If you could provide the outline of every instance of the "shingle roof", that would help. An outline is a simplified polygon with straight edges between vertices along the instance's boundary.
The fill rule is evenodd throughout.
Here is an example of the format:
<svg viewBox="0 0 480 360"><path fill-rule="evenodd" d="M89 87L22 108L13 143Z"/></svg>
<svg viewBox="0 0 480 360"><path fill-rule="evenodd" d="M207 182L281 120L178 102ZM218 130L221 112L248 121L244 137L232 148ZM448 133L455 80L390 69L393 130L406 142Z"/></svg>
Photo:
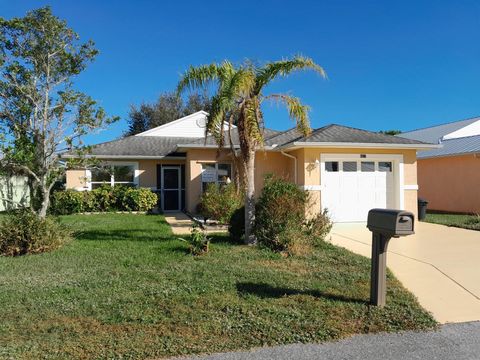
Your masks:
<svg viewBox="0 0 480 360"><path fill-rule="evenodd" d="M332 143L349 143L402 144L424 144L419 141L367 131L339 125L333 124L315 130L307 137L303 137L295 128L282 132L270 129L264 129L265 144L268 146L287 147L293 145L294 142L315 143L319 142ZM179 146L184 145L216 145L215 139L211 136L199 138L144 136L132 136L121 139L94 145L90 154L93 156L100 156L104 157L113 156L117 157L126 156L132 157L137 156L155 157L174 156ZM235 145L239 145L237 129L232 129L232 137ZM67 153L62 155L64 157L73 156L72 154Z"/></svg>
<svg viewBox="0 0 480 360"><path fill-rule="evenodd" d="M473 123L480 120L480 116L475 118L473 118L454 122L416 130L411 131L402 133L399 136L406 138L413 139L425 142L434 143L438 143L441 138L446 135L450 133L460 129Z"/></svg>
<svg viewBox="0 0 480 360"><path fill-rule="evenodd" d="M121 139L98 144L93 146L90 155L97 156L106 156L110 155L119 156L166 156L176 151L177 147L177 144L182 143L191 142L192 138L174 137L139 136L130 136Z"/></svg>
<svg viewBox="0 0 480 360"><path fill-rule="evenodd" d="M340 125L335 124L331 124L313 131L309 136L303 137L299 132L294 129L289 130L286 132L271 139L269 142L273 143L277 141L283 148L296 142L309 143L345 143L392 144L423 144L423 142L415 140L378 133ZM283 144L279 142L283 140Z"/></svg>
<svg viewBox="0 0 480 360"><path fill-rule="evenodd" d="M193 144L204 145L202 144L211 145L217 145L216 141L212 136L208 136L206 139L202 137L203 138L192 139L187 143L185 144ZM264 137L266 143L270 138L271 138L281 133L281 131L274 130L266 128L264 130ZM239 145L238 130L235 128L231 130L232 142L233 140L234 145ZM224 133L225 139L225 144L228 144L228 133L226 132Z"/></svg>
<svg viewBox="0 0 480 360"><path fill-rule="evenodd" d="M417 155L418 159L435 157L450 156L462 154L475 153L480 152L480 136L473 136L441 141L442 146L441 148L425 151L419 151Z"/></svg>

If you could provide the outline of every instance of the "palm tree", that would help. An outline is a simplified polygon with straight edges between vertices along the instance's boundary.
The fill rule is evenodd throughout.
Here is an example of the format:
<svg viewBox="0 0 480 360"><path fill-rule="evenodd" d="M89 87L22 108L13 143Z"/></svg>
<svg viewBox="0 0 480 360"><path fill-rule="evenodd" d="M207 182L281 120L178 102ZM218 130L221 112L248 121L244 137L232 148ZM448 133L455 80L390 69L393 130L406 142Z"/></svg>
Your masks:
<svg viewBox="0 0 480 360"><path fill-rule="evenodd" d="M301 56L297 56L291 59L267 63L262 66L257 66L249 61L237 66L226 60L219 64L215 63L196 67L191 66L182 76L177 88L179 94L187 89L204 88L212 84L216 84L216 91L212 98L210 113L207 119L206 136L210 134L215 138L219 148L223 148L227 137L236 163L241 166L245 188L245 241L249 244L255 244L255 239L252 230L255 219L255 209L254 196L255 192L254 175L255 152L263 148L264 142L263 132L264 124L262 109L262 104L266 101L274 101L282 104L287 107L290 117L295 121L297 129L306 136L311 132L308 115L309 107L301 103L300 99L286 94L263 94L265 87L272 81L278 77L284 77L295 71L304 70L313 70L325 78L326 76L324 69L309 58ZM240 145L240 157L233 148L231 133L232 123L237 126ZM229 125L227 132L225 128L226 121Z"/></svg>

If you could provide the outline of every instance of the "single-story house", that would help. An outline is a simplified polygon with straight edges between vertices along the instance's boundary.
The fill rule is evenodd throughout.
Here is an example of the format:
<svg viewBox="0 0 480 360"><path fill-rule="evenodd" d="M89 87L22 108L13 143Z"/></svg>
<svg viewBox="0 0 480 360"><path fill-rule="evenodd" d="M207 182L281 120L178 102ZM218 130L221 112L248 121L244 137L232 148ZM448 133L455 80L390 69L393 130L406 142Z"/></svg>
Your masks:
<svg viewBox="0 0 480 360"><path fill-rule="evenodd" d="M309 137L303 137L294 129L279 131L268 129L264 131L265 147L257 152L255 167L255 178L257 194L261 191L265 175L271 173L286 178L311 193L312 204L308 210L313 214L327 207L336 222L365 221L370 208L397 208L417 212L417 150L431 149L432 145L421 141L381 134L339 125L333 124L313 130ZM107 162L113 167L110 173L97 169L68 170L67 174L66 187L80 190L95 188L103 183L116 184L133 184L159 191L161 195L160 207L164 212L185 210L194 214L206 182L221 183L233 178L233 160L229 147L219 151L213 138L204 136L207 113L201 111L137 135L95 145L90 155ZM232 129L232 136L235 147L239 148L236 129ZM75 155L66 153L62 156L67 160Z"/></svg>
<svg viewBox="0 0 480 360"><path fill-rule="evenodd" d="M442 144L440 148L418 151L418 173L419 197L423 198L429 202L428 208L440 211L480 214L480 117L459 121L402 133L400 137L431 143Z"/></svg>

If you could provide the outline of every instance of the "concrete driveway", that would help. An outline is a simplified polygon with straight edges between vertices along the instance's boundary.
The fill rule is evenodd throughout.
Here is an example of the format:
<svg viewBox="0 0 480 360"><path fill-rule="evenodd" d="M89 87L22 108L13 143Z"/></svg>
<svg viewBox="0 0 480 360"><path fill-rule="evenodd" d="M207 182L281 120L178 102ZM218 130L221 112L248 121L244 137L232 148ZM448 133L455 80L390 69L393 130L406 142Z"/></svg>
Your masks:
<svg viewBox="0 0 480 360"><path fill-rule="evenodd" d="M401 282L416 295L421 305L432 313L440 323L473 321L480 320L480 232L421 222L416 222L415 235L392 239L389 244L387 259L387 265ZM334 225L329 239L333 244L341 246L359 254L370 257L371 247L371 234L366 227L365 223L340 223Z"/></svg>

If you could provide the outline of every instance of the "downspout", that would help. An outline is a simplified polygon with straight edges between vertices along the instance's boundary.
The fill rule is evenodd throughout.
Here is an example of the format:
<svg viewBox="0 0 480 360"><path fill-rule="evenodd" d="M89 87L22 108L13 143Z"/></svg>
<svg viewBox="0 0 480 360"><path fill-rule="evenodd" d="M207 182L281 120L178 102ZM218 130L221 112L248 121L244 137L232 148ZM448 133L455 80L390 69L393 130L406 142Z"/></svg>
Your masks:
<svg viewBox="0 0 480 360"><path fill-rule="evenodd" d="M285 151L281 151L281 154L287 157L294 159L294 182L297 186L297 158L294 156L284 152Z"/></svg>

